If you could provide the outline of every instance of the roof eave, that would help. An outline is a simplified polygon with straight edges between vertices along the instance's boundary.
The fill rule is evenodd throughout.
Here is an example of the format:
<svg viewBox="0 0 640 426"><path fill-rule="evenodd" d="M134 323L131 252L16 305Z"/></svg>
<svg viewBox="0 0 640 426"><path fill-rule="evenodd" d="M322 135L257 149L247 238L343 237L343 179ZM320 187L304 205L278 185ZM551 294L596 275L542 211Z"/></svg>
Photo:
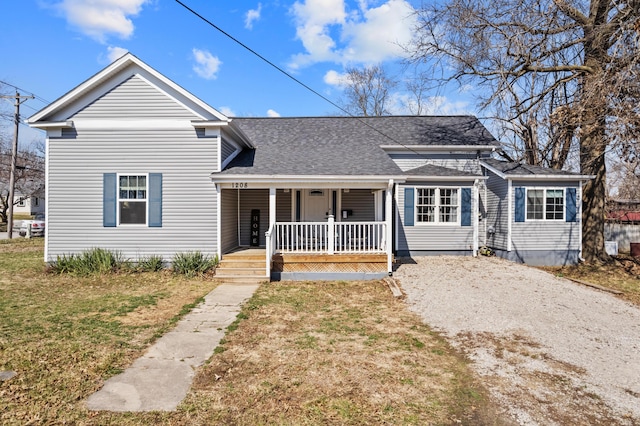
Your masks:
<svg viewBox="0 0 640 426"><path fill-rule="evenodd" d="M408 151L410 152L421 151L489 151L493 152L500 147L497 145L380 145L380 148L386 151Z"/></svg>
<svg viewBox="0 0 640 426"><path fill-rule="evenodd" d="M213 181L218 182L284 182L348 182L352 181L363 182L361 181L377 182L393 180L396 181L405 181L408 176L388 175L281 175L277 174L269 175L228 174L220 174L214 171L210 176Z"/></svg>
<svg viewBox="0 0 640 426"><path fill-rule="evenodd" d="M487 180L488 178L487 176L477 175L468 175L446 176L442 176L426 175L424 176L412 175L406 177L406 181L449 181L472 180Z"/></svg>
<svg viewBox="0 0 640 426"><path fill-rule="evenodd" d="M74 128L74 122L71 120L65 120L67 121L53 122L33 122L35 123L27 122L30 127L45 130L49 129L70 128Z"/></svg>

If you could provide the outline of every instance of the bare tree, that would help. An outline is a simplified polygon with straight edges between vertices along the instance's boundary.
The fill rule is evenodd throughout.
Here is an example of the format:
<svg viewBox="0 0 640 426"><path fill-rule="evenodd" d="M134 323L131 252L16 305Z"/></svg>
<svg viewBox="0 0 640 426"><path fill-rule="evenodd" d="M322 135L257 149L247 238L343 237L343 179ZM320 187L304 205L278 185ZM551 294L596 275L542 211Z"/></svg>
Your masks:
<svg viewBox="0 0 640 426"><path fill-rule="evenodd" d="M387 74L385 70L379 64L358 69L359 68L347 68L344 87L344 99L342 103L347 112L354 115L371 116L378 116L389 115L388 106L391 92L397 86L397 82Z"/></svg>
<svg viewBox="0 0 640 426"><path fill-rule="evenodd" d="M478 83L488 89L488 95L479 92L481 106L499 111L503 121L511 124L519 136L524 160L536 163L545 154L551 167L563 167L574 139L579 145L581 173L596 176L584 186L582 223L584 243L583 254L587 261L604 261L609 259L604 250L604 228L606 181L605 154L610 146L623 146L630 155L637 149L640 96L639 61L640 27L639 18L640 0L494 0L490 1L451 0L418 10L420 26L410 50L415 61L446 70L442 83L454 81Z"/></svg>
<svg viewBox="0 0 640 426"><path fill-rule="evenodd" d="M41 145L30 149L18 151L15 184L15 192L22 197L30 197L35 196L44 191L44 158L41 151ZM7 222L7 213L9 206L9 178L11 163L11 151L7 149L0 151L0 221ZM13 200L14 205L19 202L19 197Z"/></svg>

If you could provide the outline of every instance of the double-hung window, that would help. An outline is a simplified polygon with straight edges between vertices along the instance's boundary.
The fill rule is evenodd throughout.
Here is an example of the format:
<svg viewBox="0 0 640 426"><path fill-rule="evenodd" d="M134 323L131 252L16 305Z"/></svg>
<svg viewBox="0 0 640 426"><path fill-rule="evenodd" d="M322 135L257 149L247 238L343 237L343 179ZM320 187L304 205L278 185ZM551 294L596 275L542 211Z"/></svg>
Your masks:
<svg viewBox="0 0 640 426"><path fill-rule="evenodd" d="M145 225L147 222L147 195L148 191L147 184L147 175L120 175L118 181L118 202L119 224L140 224Z"/></svg>
<svg viewBox="0 0 640 426"><path fill-rule="evenodd" d="M417 192L416 207L416 221L419 223L459 223L459 211L460 205L459 192L459 188L416 188Z"/></svg>
<svg viewBox="0 0 640 426"><path fill-rule="evenodd" d="M527 220L564 220L564 208L565 204L564 197L564 189L529 189L528 187L526 198L527 213L526 214Z"/></svg>

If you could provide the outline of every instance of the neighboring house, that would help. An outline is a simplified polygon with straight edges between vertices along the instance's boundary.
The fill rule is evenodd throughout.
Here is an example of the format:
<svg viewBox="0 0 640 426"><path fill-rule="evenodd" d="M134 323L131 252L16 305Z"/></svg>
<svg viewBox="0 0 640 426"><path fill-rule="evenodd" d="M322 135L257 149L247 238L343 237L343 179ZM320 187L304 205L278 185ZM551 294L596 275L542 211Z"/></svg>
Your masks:
<svg viewBox="0 0 640 426"><path fill-rule="evenodd" d="M18 194L14 197L16 202L14 205L14 214L34 215L45 212L45 203L44 192L38 193L31 196L25 196Z"/></svg>
<svg viewBox="0 0 640 426"><path fill-rule="evenodd" d="M129 53L28 119L31 126L47 130L47 222L45 260L99 246L117 250L132 259L159 254L169 261L177 252L196 251L223 258L240 247L265 248L264 276L270 274L276 278L365 278L391 274L393 255L476 254L481 245L493 246L504 257L531 263L563 264L576 262L580 256L580 187L587 176L502 163L490 157L500 145L476 118L468 116L253 118L229 118L212 108Z"/></svg>

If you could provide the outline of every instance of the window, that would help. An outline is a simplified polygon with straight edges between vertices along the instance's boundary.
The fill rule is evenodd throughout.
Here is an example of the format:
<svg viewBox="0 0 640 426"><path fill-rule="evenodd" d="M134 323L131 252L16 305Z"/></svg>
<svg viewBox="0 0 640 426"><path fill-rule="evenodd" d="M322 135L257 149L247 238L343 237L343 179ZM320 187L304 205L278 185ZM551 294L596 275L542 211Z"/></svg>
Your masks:
<svg viewBox="0 0 640 426"><path fill-rule="evenodd" d="M420 223L457 223L459 215L459 188L416 188L417 192L416 209L416 220Z"/></svg>
<svg viewBox="0 0 640 426"><path fill-rule="evenodd" d="M526 203L527 211L526 216L527 220L564 220L564 189L527 189Z"/></svg>
<svg viewBox="0 0 640 426"><path fill-rule="evenodd" d="M18 204L16 204L20 207L25 207L25 200L22 196L20 199L19 197Z"/></svg>
<svg viewBox="0 0 640 426"><path fill-rule="evenodd" d="M133 224L146 225L151 228L161 228L163 219L162 211L163 207L163 173L152 173L136 175L127 175L110 172L103 174L103 227L116 227L120 225L126 226Z"/></svg>
<svg viewBox="0 0 640 426"><path fill-rule="evenodd" d="M119 218L119 224L146 224L147 220L147 179L146 175L119 175L118 194Z"/></svg>

